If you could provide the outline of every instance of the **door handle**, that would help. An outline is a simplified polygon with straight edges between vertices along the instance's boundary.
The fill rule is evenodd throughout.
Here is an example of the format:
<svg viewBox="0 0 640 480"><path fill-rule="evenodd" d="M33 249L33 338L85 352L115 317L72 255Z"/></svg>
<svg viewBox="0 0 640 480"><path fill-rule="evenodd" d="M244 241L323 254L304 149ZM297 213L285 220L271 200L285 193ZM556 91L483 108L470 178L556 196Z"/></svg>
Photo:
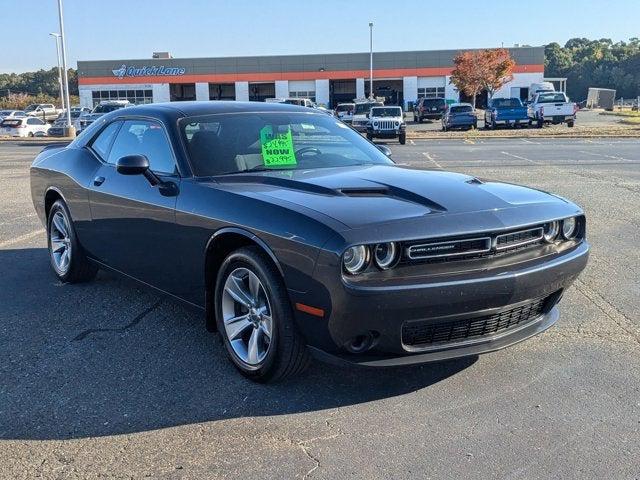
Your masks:
<svg viewBox="0 0 640 480"><path fill-rule="evenodd" d="M100 176L96 176L98 177L95 177L93 182L95 186L101 186L104 181L105 181L105 177Z"/></svg>

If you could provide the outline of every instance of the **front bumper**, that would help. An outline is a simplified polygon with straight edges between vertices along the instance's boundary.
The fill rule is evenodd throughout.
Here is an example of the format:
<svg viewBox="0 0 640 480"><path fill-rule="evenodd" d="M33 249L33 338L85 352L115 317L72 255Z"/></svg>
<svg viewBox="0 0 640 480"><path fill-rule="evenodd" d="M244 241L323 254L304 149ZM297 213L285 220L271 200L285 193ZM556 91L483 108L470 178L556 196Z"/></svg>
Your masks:
<svg viewBox="0 0 640 480"><path fill-rule="evenodd" d="M528 262L525 266L508 268L497 272L485 271L445 278L441 276L410 284L363 286L327 280L335 275L334 264L330 269L328 259L319 259L321 266L315 274L328 296L325 318L311 317L301 312L296 312L297 319L313 353L325 360L371 366L384 366L422 363L485 353L506 347L544 331L556 322L559 314L555 305L566 288L570 286L584 268L588 260L589 246L584 240L572 250L551 259ZM550 298L550 304L537 317L492 335L475 337L470 341L434 344L426 348L407 347L403 342L403 325L408 322L422 322L435 325L458 320L471 320L510 310L514 306L541 298ZM372 348L363 353L350 353L347 347L356 337L369 334L374 331L376 339ZM321 305L319 298L307 298L296 300L311 305Z"/></svg>
<svg viewBox="0 0 640 480"><path fill-rule="evenodd" d="M384 130L376 130L369 128L367 130L367 134L375 138L397 138L400 134L405 132L404 129Z"/></svg>

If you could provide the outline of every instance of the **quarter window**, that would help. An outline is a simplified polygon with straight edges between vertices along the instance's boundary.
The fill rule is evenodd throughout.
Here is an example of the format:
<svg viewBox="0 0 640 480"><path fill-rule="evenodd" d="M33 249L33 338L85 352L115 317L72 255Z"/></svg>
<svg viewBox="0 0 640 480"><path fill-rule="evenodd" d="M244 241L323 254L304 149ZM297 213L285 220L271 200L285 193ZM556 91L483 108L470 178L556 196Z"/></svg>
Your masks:
<svg viewBox="0 0 640 480"><path fill-rule="evenodd" d="M129 155L142 155L146 156L149 162L151 170L158 173L171 174L175 174L175 163L171 149L161 124L157 122L142 120L126 120L119 131L109 154L108 161L110 163L115 164L119 158Z"/></svg>
<svg viewBox="0 0 640 480"><path fill-rule="evenodd" d="M122 122L113 122L103 129L101 133L96 137L91 146L98 156L104 160L107 159L109 148Z"/></svg>

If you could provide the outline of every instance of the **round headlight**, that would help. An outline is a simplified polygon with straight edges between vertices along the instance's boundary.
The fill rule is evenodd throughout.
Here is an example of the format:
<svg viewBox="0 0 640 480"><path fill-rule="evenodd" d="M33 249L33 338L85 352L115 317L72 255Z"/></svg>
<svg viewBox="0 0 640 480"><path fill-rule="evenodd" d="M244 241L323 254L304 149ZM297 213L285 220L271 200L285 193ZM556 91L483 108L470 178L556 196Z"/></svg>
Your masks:
<svg viewBox="0 0 640 480"><path fill-rule="evenodd" d="M397 128L400 124L400 122L398 121L397 122L396 120L395 125Z"/></svg>
<svg viewBox="0 0 640 480"><path fill-rule="evenodd" d="M356 245L348 248L343 255L343 265L346 271L351 274L357 274L365 269L369 261L369 251L367 247L363 245Z"/></svg>
<svg viewBox="0 0 640 480"><path fill-rule="evenodd" d="M374 252L374 259L375 263L378 267L382 269L386 269L391 268L394 264L397 258L397 248L395 242L390 242L386 243L382 243L375 245Z"/></svg>
<svg viewBox="0 0 640 480"><path fill-rule="evenodd" d="M543 236L545 241L549 243L553 242L556 238L559 232L560 227L558 221L554 221L544 225L544 231Z"/></svg>
<svg viewBox="0 0 640 480"><path fill-rule="evenodd" d="M374 127L377 127L378 126L378 122L376 121L374 121L373 124Z"/></svg>
<svg viewBox="0 0 640 480"><path fill-rule="evenodd" d="M569 240L575 238L577 231L577 223L575 217L569 217L571 218L564 219L562 223L562 234L565 239Z"/></svg>

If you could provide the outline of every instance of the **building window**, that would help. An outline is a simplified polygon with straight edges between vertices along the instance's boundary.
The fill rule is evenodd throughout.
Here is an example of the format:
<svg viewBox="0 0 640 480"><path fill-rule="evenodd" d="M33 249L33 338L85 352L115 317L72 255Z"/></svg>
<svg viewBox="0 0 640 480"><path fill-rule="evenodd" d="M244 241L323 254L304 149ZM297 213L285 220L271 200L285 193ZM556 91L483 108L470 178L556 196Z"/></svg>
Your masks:
<svg viewBox="0 0 640 480"><path fill-rule="evenodd" d="M425 88L418 88L418 99L421 98L435 99L436 98L445 98L445 87L427 87Z"/></svg>
<svg viewBox="0 0 640 480"><path fill-rule="evenodd" d="M227 84L223 83L209 83L209 100L236 100L235 87L235 83L229 83Z"/></svg>
<svg viewBox="0 0 640 480"><path fill-rule="evenodd" d="M186 83L184 84L170 84L170 101L192 101L196 100L195 87L195 83Z"/></svg>
<svg viewBox="0 0 640 480"><path fill-rule="evenodd" d="M314 102L315 102L316 98L316 92L314 91L293 91L288 93L291 98L305 98L309 99Z"/></svg>
<svg viewBox="0 0 640 480"><path fill-rule="evenodd" d="M133 104L145 104L153 102L152 90L126 90L96 90L92 91L92 103L94 107L102 101L109 100L127 100Z"/></svg>

